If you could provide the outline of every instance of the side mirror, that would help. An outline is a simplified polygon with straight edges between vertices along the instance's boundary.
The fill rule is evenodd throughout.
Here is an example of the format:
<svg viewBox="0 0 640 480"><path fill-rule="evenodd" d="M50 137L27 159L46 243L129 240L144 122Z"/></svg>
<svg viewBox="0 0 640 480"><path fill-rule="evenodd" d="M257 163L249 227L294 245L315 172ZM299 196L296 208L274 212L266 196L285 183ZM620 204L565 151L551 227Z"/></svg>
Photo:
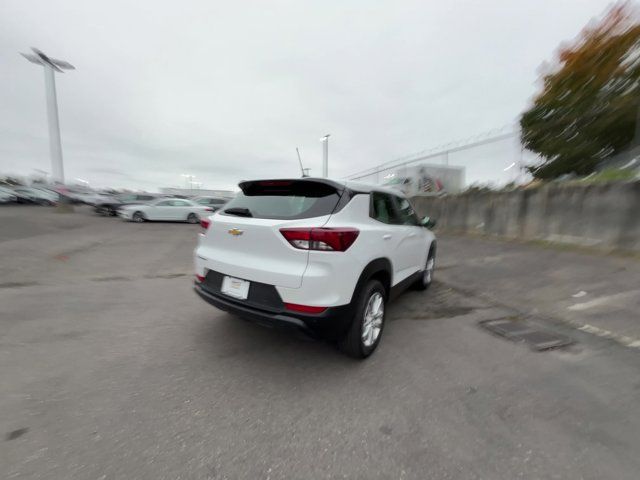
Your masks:
<svg viewBox="0 0 640 480"><path fill-rule="evenodd" d="M426 228L429 229L433 229L436 225L436 220L431 218L427 216L425 216L421 221L421 225Z"/></svg>

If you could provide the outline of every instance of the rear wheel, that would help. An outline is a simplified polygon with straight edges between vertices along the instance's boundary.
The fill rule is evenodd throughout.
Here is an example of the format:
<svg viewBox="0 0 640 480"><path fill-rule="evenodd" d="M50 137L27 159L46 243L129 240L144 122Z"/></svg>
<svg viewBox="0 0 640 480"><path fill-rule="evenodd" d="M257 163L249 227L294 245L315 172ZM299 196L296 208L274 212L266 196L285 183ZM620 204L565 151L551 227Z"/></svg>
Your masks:
<svg viewBox="0 0 640 480"><path fill-rule="evenodd" d="M114 212L112 208L108 206L104 205L96 208L98 214L105 216L113 216Z"/></svg>
<svg viewBox="0 0 640 480"><path fill-rule="evenodd" d="M356 314L350 327L347 333L340 341L340 347L346 354L354 358L363 359L371 355L378 345L380 341L384 327L386 296L386 292L382 284L376 280L372 280L367 283L365 287L361 292L356 309Z"/></svg>
<svg viewBox="0 0 640 480"><path fill-rule="evenodd" d="M141 223L145 221L145 218L142 212L138 211L136 211L132 216L132 221L137 223Z"/></svg>
<svg viewBox="0 0 640 480"><path fill-rule="evenodd" d="M199 222L199 220L198 216L194 213L190 213L187 218L187 222L191 224L195 224Z"/></svg>

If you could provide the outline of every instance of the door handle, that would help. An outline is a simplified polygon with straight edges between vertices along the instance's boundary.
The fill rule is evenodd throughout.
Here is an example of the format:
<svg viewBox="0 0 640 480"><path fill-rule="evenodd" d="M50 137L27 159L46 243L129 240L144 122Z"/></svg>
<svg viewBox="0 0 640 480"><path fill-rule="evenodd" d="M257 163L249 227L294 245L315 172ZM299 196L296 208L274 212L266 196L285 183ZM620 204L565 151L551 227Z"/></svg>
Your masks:
<svg viewBox="0 0 640 480"><path fill-rule="evenodd" d="M392 236L391 234L385 234L384 236L383 234L383 239L388 240L389 240L393 237Z"/></svg>

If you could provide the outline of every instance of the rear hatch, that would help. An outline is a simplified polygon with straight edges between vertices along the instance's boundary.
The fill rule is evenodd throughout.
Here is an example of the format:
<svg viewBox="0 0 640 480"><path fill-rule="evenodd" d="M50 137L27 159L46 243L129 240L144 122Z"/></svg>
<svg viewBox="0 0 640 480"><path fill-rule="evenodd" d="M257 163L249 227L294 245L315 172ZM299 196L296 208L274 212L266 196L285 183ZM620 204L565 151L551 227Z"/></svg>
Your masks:
<svg viewBox="0 0 640 480"><path fill-rule="evenodd" d="M293 180L270 180L243 182L239 185L242 191L211 218L211 223L197 250L198 257L205 261L206 268L233 277L266 284L291 288L299 288L308 262L309 250L295 249L280 232L280 228L305 227L321 227L326 223L337 206L344 187L332 181L297 179Z"/></svg>

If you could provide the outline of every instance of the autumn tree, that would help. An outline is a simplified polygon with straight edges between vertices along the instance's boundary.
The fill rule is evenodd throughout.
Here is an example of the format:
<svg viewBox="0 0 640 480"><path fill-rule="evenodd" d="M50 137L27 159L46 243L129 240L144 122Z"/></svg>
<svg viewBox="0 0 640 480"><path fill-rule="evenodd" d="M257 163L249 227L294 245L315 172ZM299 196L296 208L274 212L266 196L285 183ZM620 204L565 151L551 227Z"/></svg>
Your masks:
<svg viewBox="0 0 640 480"><path fill-rule="evenodd" d="M542 88L535 98L532 107L522 115L520 122L522 144L542 157L542 163L528 168L536 178L548 179L569 173L584 175L590 174L602 159L628 148L633 140L640 111L640 25L636 8L628 2L615 4L597 21L592 21L571 44L560 47L553 65L547 67L541 78Z"/></svg>

